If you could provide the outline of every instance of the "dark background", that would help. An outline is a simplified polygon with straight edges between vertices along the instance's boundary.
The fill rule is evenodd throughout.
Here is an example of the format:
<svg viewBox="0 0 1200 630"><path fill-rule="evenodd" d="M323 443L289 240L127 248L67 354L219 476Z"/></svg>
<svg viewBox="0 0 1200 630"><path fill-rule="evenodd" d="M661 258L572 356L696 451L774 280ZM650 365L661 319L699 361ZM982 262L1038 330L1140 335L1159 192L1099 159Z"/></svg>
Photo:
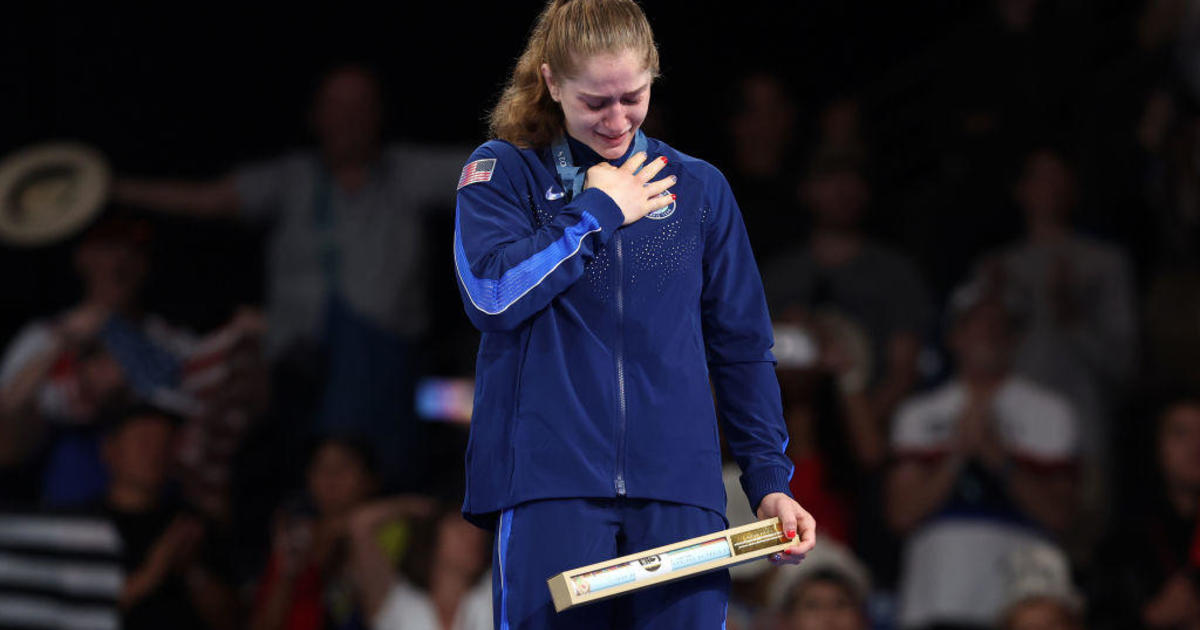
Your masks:
<svg viewBox="0 0 1200 630"><path fill-rule="evenodd" d="M840 95L859 96L876 159L872 230L918 254L939 293L962 273L926 250L957 222L993 221L981 231L988 242L954 241L969 251L1003 240L1017 227L999 210L972 218L975 208L1002 205L1004 165L989 166L986 157L994 147L963 144L945 115L979 101L1019 113L1036 93L1038 123L1023 129L1022 141L1069 138L1077 154L1128 142L1130 120L1155 76L1143 70L1155 60L1132 45L1140 3L1114 0L1042 2L1033 34L1014 45L995 31L989 3L934 0L913 3L824 0L803 2L644 2L660 43L663 75L651 101L664 120L663 138L682 150L723 165L730 83L746 72L764 68L786 78L800 106L801 132L811 134L820 104ZM46 139L78 139L102 148L120 174L183 177L216 177L243 160L270 156L308 142L304 112L320 70L345 61L366 62L378 70L386 82L388 138L472 146L486 138L484 120L541 6L540 2L394 3L388 8L291 4L263 7L226 3L173 3L138 7L50 2L18 8L0 26L0 154ZM259 235L234 225L155 217L158 233L148 307L178 322L203 329L221 322L237 303L257 302L261 291ZM66 244L29 250L0 249L1 339L8 339L23 320L64 307L77 295ZM1089 186L1080 222L1101 235L1121 235L1138 257L1138 225L1121 206L1121 192ZM965 202L956 193L955 169L996 174L981 194L975 186ZM1099 166L1081 165L1087 179L1108 183L1103 170L1122 168L1111 159Z"/></svg>

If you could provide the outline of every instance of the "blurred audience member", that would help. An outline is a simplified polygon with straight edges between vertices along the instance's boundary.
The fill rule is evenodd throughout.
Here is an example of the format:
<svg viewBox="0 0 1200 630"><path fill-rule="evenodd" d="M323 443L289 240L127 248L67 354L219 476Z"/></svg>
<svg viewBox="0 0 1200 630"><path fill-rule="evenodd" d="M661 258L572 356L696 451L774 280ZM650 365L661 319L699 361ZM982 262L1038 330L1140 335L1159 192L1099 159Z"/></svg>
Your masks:
<svg viewBox="0 0 1200 630"><path fill-rule="evenodd" d="M1200 390L1200 329L1192 324L1200 314L1200 217L1200 127L1200 113L1194 103L1174 90L1159 89L1149 95L1136 130L1143 160L1143 189L1155 228L1154 251L1147 256L1156 266L1148 288L1144 309L1145 381L1163 390ZM1161 10L1172 5L1179 9L1185 8L1178 2L1151 3ZM1192 7L1193 19L1200 18L1200 9Z"/></svg>
<svg viewBox="0 0 1200 630"><path fill-rule="evenodd" d="M381 142L383 105L378 77L360 66L344 66L325 74L313 99L310 123L320 147L245 166L218 180L203 183L118 179L113 192L121 201L162 211L200 217L237 216L251 222L269 223L267 259L267 353L297 382L284 383L281 399L295 401L292 408L281 410L286 417L306 418L316 411L317 428L373 434L379 454L405 454L385 459L387 479L410 481L421 453L413 436L419 428L412 420L415 345L428 326L426 251L422 228L422 212L432 206L453 204L453 185L466 154L462 151Z"/></svg>
<svg viewBox="0 0 1200 630"><path fill-rule="evenodd" d="M1152 628L1200 628L1200 592L1196 580L1200 559L1200 532L1197 528L1197 513L1200 508L1200 398L1180 398L1167 404L1156 420L1153 457L1156 481L1152 488L1138 487L1125 503L1112 536L1100 546L1091 594L1094 605L1094 627L1104 630L1139 627Z"/></svg>
<svg viewBox="0 0 1200 630"><path fill-rule="evenodd" d="M323 439L316 447L307 467L306 496L303 504L283 509L276 521L271 554L258 588L250 627L254 630L346 630L365 627L366 619L352 587L346 545L350 514L373 496L379 486L372 448L354 439L332 437Z"/></svg>
<svg viewBox="0 0 1200 630"><path fill-rule="evenodd" d="M818 572L800 581L793 589L783 608L780 630L865 630L869 628L864 603L860 596L843 577L833 572Z"/></svg>
<svg viewBox="0 0 1200 630"><path fill-rule="evenodd" d="M167 492L177 420L171 413L146 405L120 409L106 420L102 454L110 479L104 512L113 520L122 542L122 564L126 574L118 601L125 630L175 628L234 628L240 622L234 593L227 583L228 554L218 546L215 528L173 502Z"/></svg>
<svg viewBox="0 0 1200 630"><path fill-rule="evenodd" d="M1146 374L1144 382L1162 391L1200 391L1200 328L1194 324L1200 320L1200 267L1189 270L1163 271L1154 279L1145 303Z"/></svg>
<svg viewBox="0 0 1200 630"><path fill-rule="evenodd" d="M83 301L57 317L37 320L25 326L10 344L0 368L0 429L4 434L0 468L28 466L40 449L44 449L39 501L47 507L77 506L98 500L104 493L104 471L101 465L94 417L98 409L115 396L131 396L190 414L203 412L204 407L187 387L198 374L195 351L203 342L142 309L140 299L149 264L149 225L117 215L105 219L88 231L75 251L75 266L83 285ZM254 333L238 318L209 339L204 367L220 368L221 339L238 340Z"/></svg>
<svg viewBox="0 0 1200 630"><path fill-rule="evenodd" d="M1078 422L1068 400L1012 373L1010 353L1016 342L1010 314L999 298L971 285L957 292L951 301L952 318L949 341L958 371L948 384L905 402L897 412L891 441L896 460L886 486L886 511L890 526L907 537L900 587L900 622L904 628L922 628L941 623L983 628L993 625L1003 601L1004 583L999 560L1015 551L1039 544L1049 536L1063 536L1074 522L1076 509L1075 466L1078 455Z"/></svg>
<svg viewBox="0 0 1200 630"><path fill-rule="evenodd" d="M1135 131L1142 162L1141 190L1151 215L1148 222L1152 225L1154 250L1144 256L1157 265L1196 266L1200 261L1196 246L1200 238L1200 156L1196 153L1200 142L1200 114L1195 105L1171 90L1157 89L1148 96Z"/></svg>
<svg viewBox="0 0 1200 630"><path fill-rule="evenodd" d="M779 76L765 72L755 72L737 82L736 110L729 122L728 132L732 147L732 162L727 171L757 257L761 261L768 260L785 248L801 233L800 215L795 203L795 183L797 179L797 106L786 85Z"/></svg>
<svg viewBox="0 0 1200 630"><path fill-rule="evenodd" d="M825 311L808 316L798 311L796 323L775 325L775 353L789 439L787 451L796 469L791 482L791 492L822 524L822 533L845 544L856 542L855 515L859 499L876 497L870 490L874 476L888 455L884 429L873 415L865 391L867 372L862 366L870 364L870 343L860 328L836 313Z"/></svg>
<svg viewBox="0 0 1200 630"><path fill-rule="evenodd" d="M813 227L808 243L776 258L765 268L764 283L773 314L778 318L788 312L825 310L836 311L864 330L869 341L871 366L866 377L866 391L871 414L881 426L899 401L910 392L918 378L917 361L923 335L933 314L922 278L910 259L870 239L862 230L863 216L871 195L857 157L822 153L816 157L802 191L812 213ZM842 366L846 371L855 366Z"/></svg>
<svg viewBox="0 0 1200 630"><path fill-rule="evenodd" d="M1178 35L1175 54L1176 71L1182 82L1188 87L1190 96L1193 102L1200 102L1200 5L1195 2L1181 2L1177 0L1173 4L1182 4L1186 7L1185 12L1178 24Z"/></svg>
<svg viewBox="0 0 1200 630"><path fill-rule="evenodd" d="M867 149L863 136L860 102L854 97L842 97L834 100L827 104L820 114L818 143L816 151L822 153L854 156L861 161L865 161L867 157Z"/></svg>
<svg viewBox="0 0 1200 630"><path fill-rule="evenodd" d="M428 511L430 506L404 498L385 500L359 509L351 519L351 569L361 597L365 616L373 630L490 630L493 626L489 541L486 532L465 521L456 506L446 505L437 513L416 524L398 572L392 557L381 543L383 526L399 517L411 516L418 510Z"/></svg>
<svg viewBox="0 0 1200 630"><path fill-rule="evenodd" d="M104 493L104 471L100 461L96 427L93 421L99 408L130 384L118 358L107 347L108 322L118 319L145 322L147 333L165 330L154 317L143 318L138 301L147 270L147 226L110 218L88 231L74 253L74 266L83 283L82 302L56 317L35 320L22 328L8 346L0 370L0 412L3 416L5 468L19 467L44 448L44 468L34 471L41 483L29 484L37 499L51 506L79 505L99 498Z"/></svg>
<svg viewBox="0 0 1200 630"><path fill-rule="evenodd" d="M1005 558L1005 567L1008 572L1007 602L999 618L998 625L1001 630L1083 630L1083 602L1072 581L1069 563L1065 555L1051 545L1019 551Z"/></svg>
<svg viewBox="0 0 1200 630"><path fill-rule="evenodd" d="M849 550L835 543L824 543L809 553L801 565L779 567L771 589L770 600L776 615L774 623L760 625L773 630L866 630L872 626L869 618L867 601L870 588L870 577L866 569Z"/></svg>
<svg viewBox="0 0 1200 630"><path fill-rule="evenodd" d="M1084 236L1072 229L1069 220L1076 195L1076 181L1070 166L1059 153L1045 148L1029 153L1014 194L1025 216L1027 237L986 258L980 270L990 290L1000 291L1022 320L1023 330L1014 365L1015 372L1069 397L1079 415L1084 460L1084 497L1090 512L1096 515L1102 502L1110 416L1135 367L1137 325L1130 265L1124 253L1117 247Z"/></svg>
<svg viewBox="0 0 1200 630"><path fill-rule="evenodd" d="M1200 5L1190 0L1157 0L1144 3L1137 27L1138 44L1149 53L1167 53L1173 66L1173 70L1182 84L1187 88L1192 99L1200 103Z"/></svg>

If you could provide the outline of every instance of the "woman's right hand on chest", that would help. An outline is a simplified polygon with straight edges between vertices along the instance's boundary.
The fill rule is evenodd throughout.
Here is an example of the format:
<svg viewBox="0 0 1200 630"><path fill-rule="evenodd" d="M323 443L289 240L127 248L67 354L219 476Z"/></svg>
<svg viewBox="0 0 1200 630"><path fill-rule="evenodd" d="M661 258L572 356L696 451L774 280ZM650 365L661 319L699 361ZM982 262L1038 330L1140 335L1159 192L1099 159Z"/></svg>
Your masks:
<svg viewBox="0 0 1200 630"><path fill-rule="evenodd" d="M663 195L676 181L675 175L651 182L667 163L667 157L660 157L646 163L646 153L638 152L633 155L619 168L603 162L589 168L586 175L584 189L596 188L608 194L620 208L624 216L623 226L638 220L647 214L666 207L675 201L675 195Z"/></svg>

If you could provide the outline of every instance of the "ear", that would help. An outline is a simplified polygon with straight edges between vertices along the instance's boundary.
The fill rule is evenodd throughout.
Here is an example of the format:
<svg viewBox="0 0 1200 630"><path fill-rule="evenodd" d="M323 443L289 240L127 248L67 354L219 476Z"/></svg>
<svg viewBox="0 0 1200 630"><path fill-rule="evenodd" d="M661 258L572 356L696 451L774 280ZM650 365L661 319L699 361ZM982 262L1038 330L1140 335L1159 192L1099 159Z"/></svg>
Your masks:
<svg viewBox="0 0 1200 630"><path fill-rule="evenodd" d="M561 91L554 79L552 71L547 63L542 63L540 67L541 74L553 101L561 103Z"/></svg>

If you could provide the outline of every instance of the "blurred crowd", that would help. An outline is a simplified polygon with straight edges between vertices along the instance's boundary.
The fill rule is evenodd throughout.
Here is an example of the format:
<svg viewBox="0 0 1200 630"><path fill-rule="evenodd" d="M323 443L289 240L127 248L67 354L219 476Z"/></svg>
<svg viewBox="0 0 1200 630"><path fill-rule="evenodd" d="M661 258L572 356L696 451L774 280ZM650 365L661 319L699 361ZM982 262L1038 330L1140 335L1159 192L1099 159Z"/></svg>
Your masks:
<svg viewBox="0 0 1200 630"><path fill-rule="evenodd" d="M710 158L730 179L755 249L775 324L778 372L795 471L791 491L819 522L819 547L797 568L750 564L736 569L728 627L743 630L907 628L1097 629L1200 628L1200 59L1200 2L1147 1L1124 46L1097 59L1076 53L1083 34L1032 0L998 1L887 84L813 100L780 73L758 68L729 79L723 146ZM352 64L325 72L309 106L316 147L238 166L209 182L118 176L109 206L73 247L80 292L75 306L32 319L9 339L0 364L0 627L249 628L259 630L491 628L491 541L458 514L476 334L461 314L449 250L454 182L470 149L384 142L382 85L370 68ZM225 325L202 333L175 326L143 303L144 284L154 265L155 226L173 216L240 221L263 231L263 302L233 310ZM654 102L646 131L688 151L688 138L670 137L670 102ZM733 468L727 484L731 525L751 519ZM1082 74L1112 78L1121 93L1096 95L1078 88ZM930 93L920 113L891 105L906 90Z"/></svg>

